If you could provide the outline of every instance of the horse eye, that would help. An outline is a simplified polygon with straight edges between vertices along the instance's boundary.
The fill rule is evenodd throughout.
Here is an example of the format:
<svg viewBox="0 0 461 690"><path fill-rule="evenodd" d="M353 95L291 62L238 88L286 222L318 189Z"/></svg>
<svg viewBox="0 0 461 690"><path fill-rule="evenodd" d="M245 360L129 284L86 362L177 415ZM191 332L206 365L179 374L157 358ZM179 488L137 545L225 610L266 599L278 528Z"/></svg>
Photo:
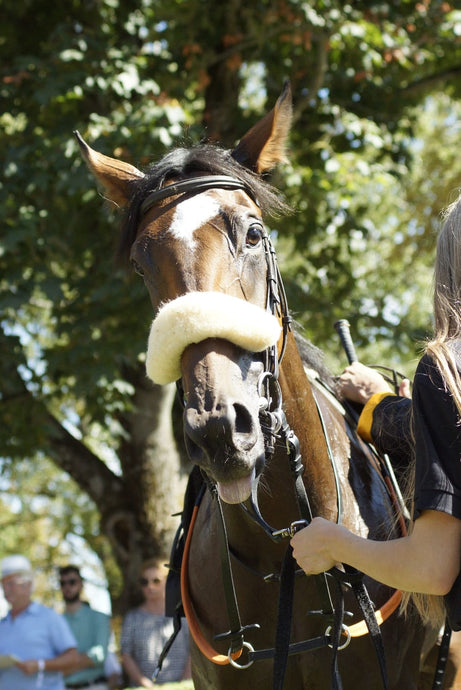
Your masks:
<svg viewBox="0 0 461 690"><path fill-rule="evenodd" d="M136 261L132 259L131 262L133 268L136 273L142 277L144 277L144 271L140 264Z"/></svg>
<svg viewBox="0 0 461 690"><path fill-rule="evenodd" d="M261 240L262 236L262 226L259 224L252 224L249 228L247 233L246 240L246 246L256 247Z"/></svg>

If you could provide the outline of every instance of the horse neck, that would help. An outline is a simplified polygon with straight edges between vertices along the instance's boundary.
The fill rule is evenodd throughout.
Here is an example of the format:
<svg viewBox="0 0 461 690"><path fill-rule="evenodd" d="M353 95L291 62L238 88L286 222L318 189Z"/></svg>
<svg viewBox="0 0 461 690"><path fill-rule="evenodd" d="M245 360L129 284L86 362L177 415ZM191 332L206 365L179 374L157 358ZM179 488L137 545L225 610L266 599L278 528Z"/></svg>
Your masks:
<svg viewBox="0 0 461 690"><path fill-rule="evenodd" d="M294 339L291 333L288 338L285 356L281 365L279 381L282 390L283 408L290 427L299 440L304 470L303 478L313 514L336 520L337 514L336 486L322 426L313 393ZM260 510L265 520L275 529L286 527L301 517L298 509L294 477L288 458L285 443L275 443L275 452L265 469L259 485L258 496ZM239 556L257 570L270 568L274 562L283 558L287 543L270 542L264 532L236 505L223 505L230 543L239 545Z"/></svg>
<svg viewBox="0 0 461 690"><path fill-rule="evenodd" d="M282 392L284 410L289 425L298 438L300 445L300 450L304 467L304 481L309 494L312 509L314 514L319 514L330 519L336 519L336 487L324 432L311 385L305 371L293 334L289 333L288 337L285 355L280 368L280 375L279 379Z"/></svg>

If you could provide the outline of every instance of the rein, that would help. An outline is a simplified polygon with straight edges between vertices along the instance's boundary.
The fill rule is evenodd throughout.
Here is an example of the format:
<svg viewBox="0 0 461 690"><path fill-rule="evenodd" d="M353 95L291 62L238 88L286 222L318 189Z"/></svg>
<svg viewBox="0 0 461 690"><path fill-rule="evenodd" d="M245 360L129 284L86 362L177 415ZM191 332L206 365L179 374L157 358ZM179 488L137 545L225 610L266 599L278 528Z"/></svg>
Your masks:
<svg viewBox="0 0 461 690"><path fill-rule="evenodd" d="M230 640L228 655L218 654L202 635L193 610L188 587L188 566L191 541L199 504L195 505L185 544L181 574L181 593L184 609L192 637L203 654L215 664L229 664L240 669L248 668L255 660L274 657L273 690L282 690L289 655L326 646L332 647L332 690L341 690L342 685L337 662L337 653L349 644L351 637L350 631L344 624L344 603L342 584L352 587L364 617L363 623L370 633L376 649L384 688L388 688L384 654L380 632L371 602L362 581L362 573L347 567L345 573L337 568L315 576L320 596L322 609L314 613L325 615L329 621L324 636L290 645L290 639L295 569L291 546L288 546L281 575L276 637L274 649L256 651L244 638L245 629L260 627L256 624L242 627L239 614L232 574L226 528L219 498L214 487L211 492L216 498L218 506L221 567L230 629L214 638ZM282 327L281 345L274 344L265 350L265 368L258 385L261 400L260 417L265 439L266 458L270 458L274 452L276 439L283 439L294 480L298 507L301 518L282 530L273 530L260 514L257 498L257 486L253 488L250 501L251 509L241 504L251 518L261 526L271 539L278 541L293 536L296 531L308 525L313 517L303 479L303 466L297 437L289 426L282 408L282 397L278 380L279 368L285 349L288 332L291 328L291 319L288 313L286 296L273 245L265 230L262 237L267 269L266 310L278 318ZM248 185L234 177L212 175L182 180L150 192L139 208L142 216L160 201L181 193L196 193L215 188L243 190L257 203ZM327 578L332 578L336 586L336 608L333 604ZM335 472L334 461L324 427L324 433L332 466ZM242 664L237 663L246 648L248 661ZM338 492L338 521L341 514L340 492ZM341 644L343 634L347 640ZM337 487L339 483L335 475Z"/></svg>

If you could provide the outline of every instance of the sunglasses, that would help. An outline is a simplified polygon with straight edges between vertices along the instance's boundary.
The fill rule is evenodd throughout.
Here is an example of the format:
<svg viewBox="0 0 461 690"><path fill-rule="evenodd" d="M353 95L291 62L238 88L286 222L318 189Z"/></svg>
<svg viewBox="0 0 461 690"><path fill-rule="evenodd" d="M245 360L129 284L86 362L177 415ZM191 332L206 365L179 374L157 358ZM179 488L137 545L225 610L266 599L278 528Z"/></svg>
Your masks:
<svg viewBox="0 0 461 690"><path fill-rule="evenodd" d="M78 584L79 580L76 578L71 578L64 580L60 580L60 586L63 587L67 585L74 586L77 584Z"/></svg>
<svg viewBox="0 0 461 690"><path fill-rule="evenodd" d="M156 577L151 579L145 578L141 578L140 581L141 586L146 587L149 583L157 585L161 583L162 581L160 578Z"/></svg>

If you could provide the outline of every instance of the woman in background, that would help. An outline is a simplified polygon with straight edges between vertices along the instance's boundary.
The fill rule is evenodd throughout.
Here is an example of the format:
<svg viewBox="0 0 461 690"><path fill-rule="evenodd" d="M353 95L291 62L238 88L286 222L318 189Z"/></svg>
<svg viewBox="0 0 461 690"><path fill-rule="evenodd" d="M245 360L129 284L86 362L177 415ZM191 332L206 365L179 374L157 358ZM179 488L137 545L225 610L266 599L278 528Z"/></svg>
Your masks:
<svg viewBox="0 0 461 690"><path fill-rule="evenodd" d="M122 623L121 642L122 664L131 684L136 687L151 688L155 687L152 677L157 667L158 660L165 644L173 632L173 619L164 615L165 605L165 568L156 559L150 559L142 565L140 573L140 584L144 600L140 607L131 610L127 613ZM190 677L189 640L187 624L184 620L180 631L166 657L155 685L179 681Z"/></svg>

